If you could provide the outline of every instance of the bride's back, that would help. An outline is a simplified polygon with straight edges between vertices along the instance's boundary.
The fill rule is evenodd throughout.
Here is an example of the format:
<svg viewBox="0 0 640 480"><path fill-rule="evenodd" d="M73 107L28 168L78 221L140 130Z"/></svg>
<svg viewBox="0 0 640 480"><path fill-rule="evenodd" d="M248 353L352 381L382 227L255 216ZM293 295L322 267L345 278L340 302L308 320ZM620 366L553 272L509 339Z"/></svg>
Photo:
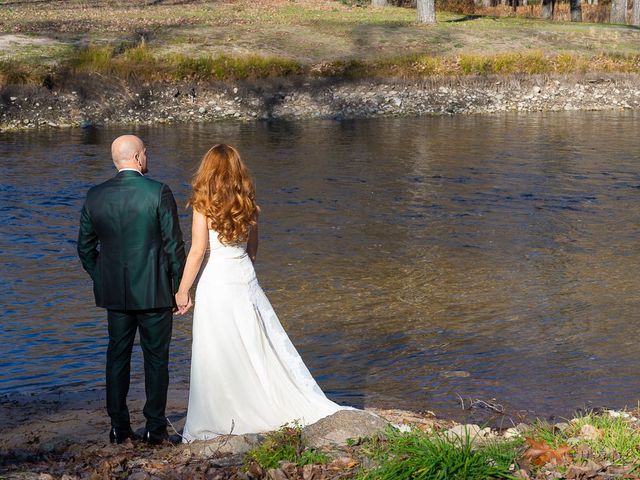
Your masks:
<svg viewBox="0 0 640 480"><path fill-rule="evenodd" d="M199 284L203 283L221 285L227 284L250 283L256 280L255 270L247 252L247 241L231 244L227 244L221 241L218 234L215 230L209 229L209 248L207 254L206 263L199 280Z"/></svg>

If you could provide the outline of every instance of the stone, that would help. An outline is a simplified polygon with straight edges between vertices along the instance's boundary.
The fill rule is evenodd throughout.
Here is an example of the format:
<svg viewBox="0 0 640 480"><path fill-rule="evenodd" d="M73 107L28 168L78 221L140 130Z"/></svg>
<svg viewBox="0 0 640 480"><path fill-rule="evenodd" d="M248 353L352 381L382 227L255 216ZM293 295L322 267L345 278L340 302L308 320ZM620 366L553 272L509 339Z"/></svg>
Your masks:
<svg viewBox="0 0 640 480"><path fill-rule="evenodd" d="M302 432L303 441L309 446L313 448L318 448L330 445L346 445L348 440L369 437L382 432L390 424L378 416L368 412L360 410L341 410L333 414L320 420L317 422L304 428Z"/></svg>
<svg viewBox="0 0 640 480"><path fill-rule="evenodd" d="M262 442L264 436L257 434L245 434L243 435L221 435L210 440L196 441L189 444L185 444L181 447L195 456L201 458L208 458L223 454L244 454Z"/></svg>
<svg viewBox="0 0 640 480"><path fill-rule="evenodd" d="M508 429L504 432L503 437L505 439L511 439L518 438L522 436L522 433L515 427L513 427Z"/></svg>
<svg viewBox="0 0 640 480"><path fill-rule="evenodd" d="M198 111L201 114L207 113L205 112L207 111L206 108L202 107L200 107Z"/></svg>
<svg viewBox="0 0 640 480"><path fill-rule="evenodd" d="M465 444L468 442L472 445L480 445L484 443L488 440L496 439L489 427L481 428L477 425L473 424L465 424L463 425L456 425L445 432L445 437L451 441L456 443Z"/></svg>
<svg viewBox="0 0 640 480"><path fill-rule="evenodd" d="M447 378L466 378L472 376L469 372L461 370L448 370L440 373L440 376Z"/></svg>

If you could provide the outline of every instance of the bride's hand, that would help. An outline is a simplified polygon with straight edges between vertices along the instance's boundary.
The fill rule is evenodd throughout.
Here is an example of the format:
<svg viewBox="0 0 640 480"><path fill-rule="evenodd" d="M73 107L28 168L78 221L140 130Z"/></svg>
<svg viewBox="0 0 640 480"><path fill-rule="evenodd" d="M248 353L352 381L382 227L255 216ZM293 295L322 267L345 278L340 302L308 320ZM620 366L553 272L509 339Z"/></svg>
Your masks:
<svg viewBox="0 0 640 480"><path fill-rule="evenodd" d="M182 292L178 291L175 296L175 299L177 307L177 314L181 315L187 312L191 308L193 304L190 296L188 292Z"/></svg>

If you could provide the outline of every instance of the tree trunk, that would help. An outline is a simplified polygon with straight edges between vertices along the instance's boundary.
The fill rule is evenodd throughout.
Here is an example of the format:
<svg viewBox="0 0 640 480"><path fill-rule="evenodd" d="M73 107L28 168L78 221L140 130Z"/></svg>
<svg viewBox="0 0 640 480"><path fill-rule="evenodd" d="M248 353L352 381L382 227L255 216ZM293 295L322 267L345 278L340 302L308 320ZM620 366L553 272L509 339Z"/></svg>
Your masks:
<svg viewBox="0 0 640 480"><path fill-rule="evenodd" d="M615 23L622 24L626 23L627 0L612 0L611 5L610 19L610 23Z"/></svg>
<svg viewBox="0 0 640 480"><path fill-rule="evenodd" d="M541 17L544 19L552 19L553 15L552 8L552 0L543 0L542 4Z"/></svg>
<svg viewBox="0 0 640 480"><path fill-rule="evenodd" d="M388 6L388 4L387 0L371 0L371 5L374 7L381 7Z"/></svg>
<svg viewBox="0 0 640 480"><path fill-rule="evenodd" d="M482 6L486 8L492 7L492 0L482 0ZM639 1L640 1L640 0L636 0Z"/></svg>
<svg viewBox="0 0 640 480"><path fill-rule="evenodd" d="M417 21L420 23L429 23L434 24L436 23L435 6L435 0L417 0Z"/></svg>
<svg viewBox="0 0 640 480"><path fill-rule="evenodd" d="M571 21L574 22L582 22L582 17L581 0L570 0Z"/></svg>
<svg viewBox="0 0 640 480"><path fill-rule="evenodd" d="M640 0L633 0L633 8L632 13L631 24L635 26L640 26Z"/></svg>

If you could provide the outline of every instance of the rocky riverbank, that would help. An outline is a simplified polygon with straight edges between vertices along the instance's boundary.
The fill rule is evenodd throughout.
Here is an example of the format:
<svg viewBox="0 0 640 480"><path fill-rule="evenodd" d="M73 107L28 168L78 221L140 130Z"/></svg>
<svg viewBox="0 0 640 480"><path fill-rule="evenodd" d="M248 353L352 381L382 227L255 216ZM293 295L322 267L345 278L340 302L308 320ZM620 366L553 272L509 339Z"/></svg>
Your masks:
<svg viewBox="0 0 640 480"><path fill-rule="evenodd" d="M61 390L31 395L13 394L0 399L0 417L4 420L0 433L0 478L49 480L55 478L75 479L80 478L201 478L208 471L208 478L249 478L240 472L246 452L266 441L264 434L224 435L209 441L150 447L138 441L110 446L107 437L109 422L104 405L104 389L79 392ZM336 458L345 457L338 447L347 445L347 439L366 437L383 431L388 422L416 425L426 429L437 425L447 427L454 425L452 421L436 420L432 413L420 414L396 410L343 411L300 430L305 446L334 452ZM188 395L188 384L175 384L170 387L167 415L171 423L169 431L177 441L184 425ZM144 392L140 386L134 386L129 395L129 406L134 426L143 422ZM335 475L354 466L342 465L343 459L331 466ZM267 478L267 471L262 471L251 478ZM327 474L324 478L333 478Z"/></svg>
<svg viewBox="0 0 640 480"><path fill-rule="evenodd" d="M414 116L438 114L480 114L484 113L632 109L640 109L640 74L588 74L583 76L545 76L434 78L422 81L396 80L352 81L311 78L275 79L258 82L241 82L233 84L196 82L140 84L87 75L67 80L61 89L50 89L45 86L7 86L0 93L0 130L8 130L36 128L108 126L118 124L150 124L204 122L227 120L238 121L281 119L294 120L315 118L332 119L346 119L393 116Z"/></svg>
<svg viewBox="0 0 640 480"><path fill-rule="evenodd" d="M510 424L498 429L440 419L431 412L421 413L387 409L343 410L306 427L290 426L266 434L222 435L211 440L151 447L137 440L113 446L107 441L108 421L104 407L104 391L69 392L61 391L46 394L9 396L0 399L0 411L4 427L0 432L0 478L13 480L94 479L126 478L132 480L162 479L313 480L414 478L421 471L425 478L516 478L521 480L638 478L640 430L639 412L623 412L603 409L583 413L575 418L559 423ZM167 411L177 441L185 420L188 385L171 386ZM129 405L135 426L142 421L143 392L138 388L131 391Z"/></svg>

